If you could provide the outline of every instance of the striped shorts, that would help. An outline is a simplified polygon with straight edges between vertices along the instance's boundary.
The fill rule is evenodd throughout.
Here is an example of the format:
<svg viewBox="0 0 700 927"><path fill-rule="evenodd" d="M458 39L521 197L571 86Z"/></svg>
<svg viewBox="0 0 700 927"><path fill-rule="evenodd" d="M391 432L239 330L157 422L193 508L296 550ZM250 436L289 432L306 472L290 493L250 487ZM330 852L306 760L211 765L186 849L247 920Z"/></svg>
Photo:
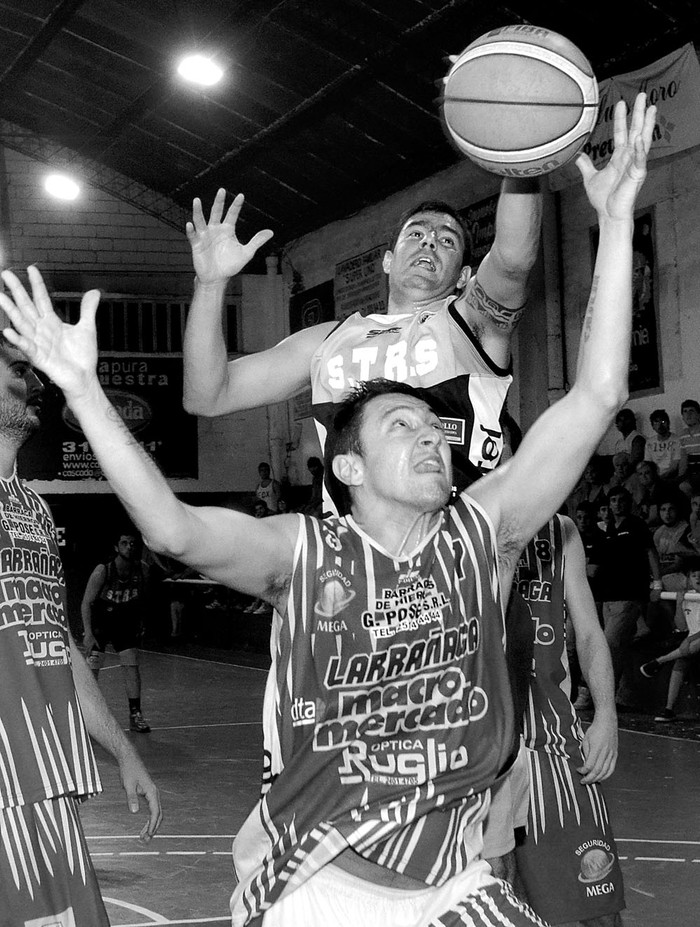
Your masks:
<svg viewBox="0 0 700 927"><path fill-rule="evenodd" d="M90 858L78 813L76 799L63 796L27 805L0 809L0 927L108 927L109 923Z"/></svg>
<svg viewBox="0 0 700 927"><path fill-rule="evenodd" d="M441 886L416 891L399 889L369 883L330 864L272 906L264 915L262 927L289 927L294 924L309 927L424 927L548 927L532 910L515 896L509 884L493 877L489 865L479 860Z"/></svg>

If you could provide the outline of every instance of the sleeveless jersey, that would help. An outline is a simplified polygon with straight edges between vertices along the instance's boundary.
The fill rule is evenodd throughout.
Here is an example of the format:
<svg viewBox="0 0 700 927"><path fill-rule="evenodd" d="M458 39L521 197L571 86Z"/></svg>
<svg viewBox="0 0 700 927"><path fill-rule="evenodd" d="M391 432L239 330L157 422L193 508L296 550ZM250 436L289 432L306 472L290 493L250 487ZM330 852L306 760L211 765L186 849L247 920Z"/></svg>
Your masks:
<svg viewBox="0 0 700 927"><path fill-rule="evenodd" d="M557 515L546 524L529 543L520 559L515 577L515 587L530 605L533 623L534 645L533 668L530 680L528 703L524 719L524 738L527 747L566 757L579 758L582 730L570 698L571 682L566 647L564 584L565 557L562 516Z"/></svg>
<svg viewBox="0 0 700 927"><path fill-rule="evenodd" d="M100 783L93 752L81 712L71 670L64 576L52 518L41 498L14 477L0 483L0 809L23 805L65 795L84 796L100 791Z"/></svg>
<svg viewBox="0 0 700 927"><path fill-rule="evenodd" d="M499 418L512 377L509 371L494 364L483 350L455 306L455 297L449 297L415 313L388 315L353 315L341 323L322 343L311 361L312 407L322 448L331 427L336 405L357 382L379 377L410 384L422 393L442 420L452 451L454 481L459 492L497 464L504 447Z"/></svg>
<svg viewBox="0 0 700 927"><path fill-rule="evenodd" d="M265 765L262 798L234 841L234 860L239 882L232 899L233 924L258 923L265 909L348 847L377 864L437 886L465 868L481 850L481 823L489 805L489 788L508 761L513 741L513 713L504 655L504 630L493 527L481 507L462 495L412 556L396 558L385 552L348 517L319 520L301 516L286 614L273 621L272 658L264 706Z"/></svg>
<svg viewBox="0 0 700 927"><path fill-rule="evenodd" d="M270 512L274 513L278 513L278 504L280 496L279 488L276 486L275 481L271 480L266 487L259 483L254 493L257 498L265 503Z"/></svg>
<svg viewBox="0 0 700 927"><path fill-rule="evenodd" d="M143 603L144 587L144 576L141 561L132 564L126 576L121 577L116 569L115 560L105 564L106 572L106 577L98 598L101 611L110 614L140 611Z"/></svg>

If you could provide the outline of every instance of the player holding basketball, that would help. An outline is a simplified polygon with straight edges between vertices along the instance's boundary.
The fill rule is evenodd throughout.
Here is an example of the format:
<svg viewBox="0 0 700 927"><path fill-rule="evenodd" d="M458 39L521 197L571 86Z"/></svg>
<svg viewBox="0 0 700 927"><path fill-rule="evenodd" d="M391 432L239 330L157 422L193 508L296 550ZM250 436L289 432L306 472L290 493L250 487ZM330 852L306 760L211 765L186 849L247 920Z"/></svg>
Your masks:
<svg viewBox="0 0 700 927"><path fill-rule="evenodd" d="M489 787L506 766L512 743L513 719L503 651L500 581L508 588L523 544L565 499L626 396L631 326L631 265L634 204L644 176L655 115L639 95L628 133L623 102L615 110L615 154L601 173L585 157L580 163L588 195L599 216L600 238L591 294L584 324L576 381L569 393L534 423L512 461L480 480L447 509L452 482L450 451L437 414L405 384L372 385L350 400L336 419L335 447L328 454L335 476L351 496L353 517L325 519L290 514L257 520L234 510L192 507L179 500L107 400L96 375L96 290L84 295L79 325L66 325L55 315L38 270L30 268L33 302L12 272L2 274L15 302L0 293L0 302L15 327L4 334L59 386L112 486L151 549L175 558L220 582L269 601L279 613L274 628L275 662L268 681L264 727L268 761L262 798L236 839L235 856L239 882L232 900L233 924L377 927L409 922L418 925L529 925L541 923L480 860L481 822L488 809Z"/></svg>
<svg viewBox="0 0 700 927"><path fill-rule="evenodd" d="M199 199L194 200L193 221L187 227L196 274L195 291L187 322L184 345L184 406L190 413L213 416L284 400L311 383L313 410L322 444L336 405L355 382L381 376L423 388L441 417L449 420L456 484L461 489L498 464L503 444L499 417L512 378L510 344L526 300L528 276L537 256L541 220L541 198L537 181L506 179L502 185L497 214L495 242L473 277L469 268L471 240L457 213L446 203L426 201L404 215L392 249L385 253L383 267L389 278L388 314L362 317L358 312L340 324L329 321L298 332L269 350L228 361L221 333L221 316L227 283L273 234L268 230L257 233L246 246L236 239L236 221L244 199L240 193L224 215L225 190L218 190L207 224Z"/></svg>

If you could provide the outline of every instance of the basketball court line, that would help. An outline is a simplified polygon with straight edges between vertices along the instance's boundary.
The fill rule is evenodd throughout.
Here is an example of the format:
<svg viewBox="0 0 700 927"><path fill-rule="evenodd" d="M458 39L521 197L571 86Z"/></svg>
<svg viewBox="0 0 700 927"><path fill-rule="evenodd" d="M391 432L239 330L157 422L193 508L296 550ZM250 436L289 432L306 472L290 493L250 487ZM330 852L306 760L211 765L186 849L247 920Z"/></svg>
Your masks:
<svg viewBox="0 0 700 927"><path fill-rule="evenodd" d="M222 722L206 723L194 725L162 726L153 726L151 731L169 731L191 729L200 729L220 727L241 726L258 726L262 725L262 718L258 721L240 722Z"/></svg>
<svg viewBox="0 0 700 927"><path fill-rule="evenodd" d="M201 657L197 657L181 654L169 653L165 653L161 651L155 651L140 649L140 653L147 653L152 655L204 663L229 667L233 669L238 669L251 670L267 674L270 669L266 668L243 664L235 664L217 660Z"/></svg>

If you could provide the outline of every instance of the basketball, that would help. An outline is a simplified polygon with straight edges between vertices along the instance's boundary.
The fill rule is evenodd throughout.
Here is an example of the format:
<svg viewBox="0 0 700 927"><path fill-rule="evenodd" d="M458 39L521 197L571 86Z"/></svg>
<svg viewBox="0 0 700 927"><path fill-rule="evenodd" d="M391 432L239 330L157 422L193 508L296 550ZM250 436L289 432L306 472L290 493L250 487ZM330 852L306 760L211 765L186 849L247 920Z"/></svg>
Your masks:
<svg viewBox="0 0 700 927"><path fill-rule="evenodd" d="M513 25L490 31L473 42L455 59L444 81L443 116L447 132L460 151L481 167L496 174L516 177L535 176L549 173L570 161L582 148L596 124L599 98L597 81L588 60L573 43L558 33L528 25Z"/></svg>

